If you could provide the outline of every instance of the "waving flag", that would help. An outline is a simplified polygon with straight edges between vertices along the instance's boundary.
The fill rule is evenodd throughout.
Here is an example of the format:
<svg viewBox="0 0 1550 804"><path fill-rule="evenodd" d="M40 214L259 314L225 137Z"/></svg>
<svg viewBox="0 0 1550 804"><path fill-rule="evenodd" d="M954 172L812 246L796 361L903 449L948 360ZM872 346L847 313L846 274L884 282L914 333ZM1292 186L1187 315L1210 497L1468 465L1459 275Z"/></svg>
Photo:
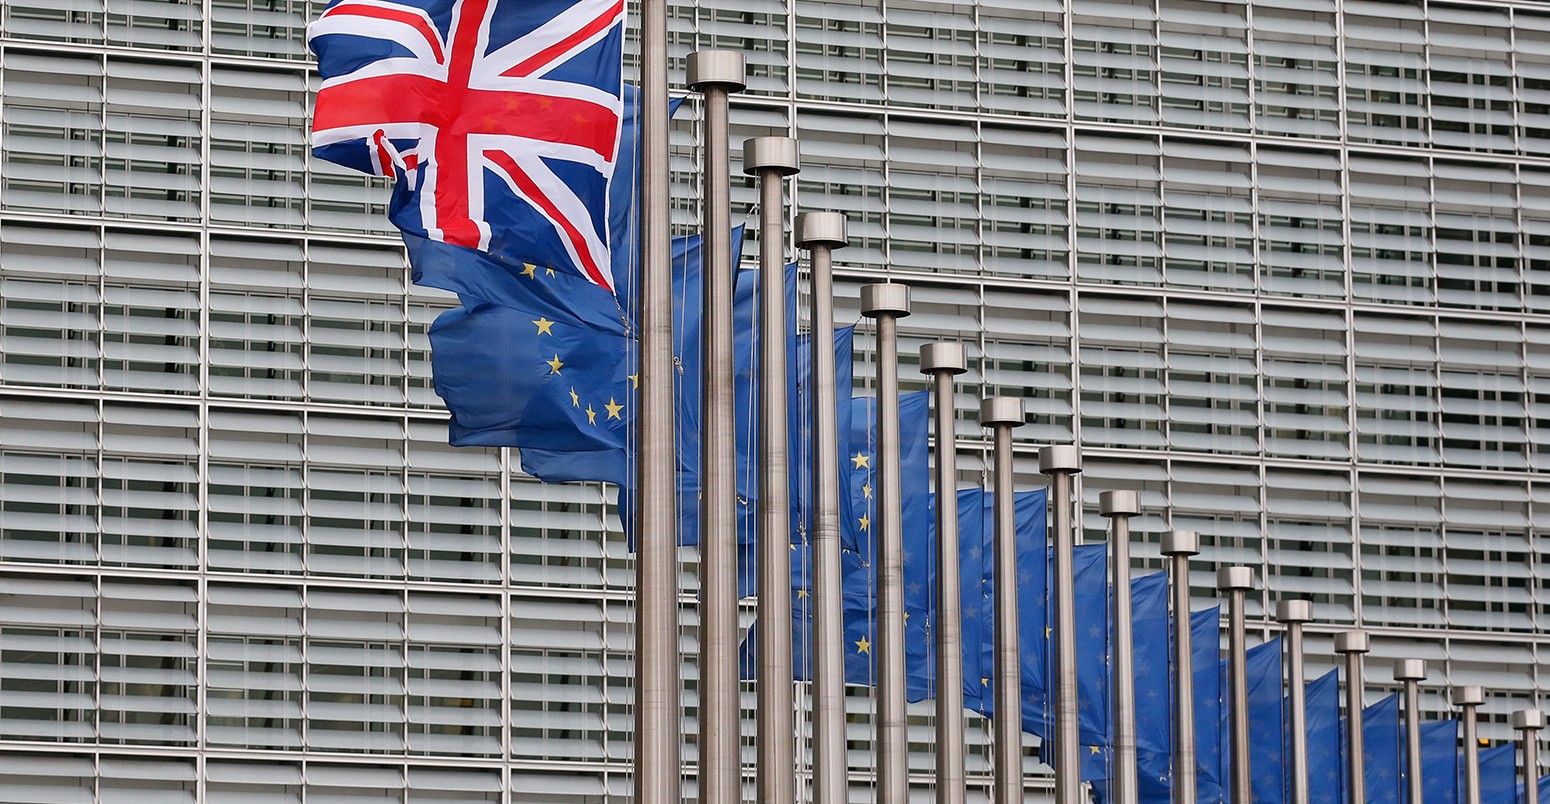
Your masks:
<svg viewBox="0 0 1550 804"><path fill-rule="evenodd" d="M599 286L613 290L607 231L608 184L618 155L622 110L622 0L333 0L307 33L323 78L314 113L312 144L317 157L375 175L397 175L389 216L406 234L492 253L524 263L574 273ZM448 290L464 293L453 274Z"/></svg>

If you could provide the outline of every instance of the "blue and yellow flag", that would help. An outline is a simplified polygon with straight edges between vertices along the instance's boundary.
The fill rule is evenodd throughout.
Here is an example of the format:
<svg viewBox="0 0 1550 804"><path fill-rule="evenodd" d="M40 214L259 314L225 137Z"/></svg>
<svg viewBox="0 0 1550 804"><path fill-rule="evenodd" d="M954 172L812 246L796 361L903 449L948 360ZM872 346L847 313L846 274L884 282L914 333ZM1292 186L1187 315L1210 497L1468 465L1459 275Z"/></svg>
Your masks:
<svg viewBox="0 0 1550 804"><path fill-rule="evenodd" d="M1344 801L1346 788L1343 761L1343 730L1340 707L1338 671L1332 670L1306 684L1305 706L1306 718L1306 737L1308 749L1308 783L1310 800L1338 804Z"/></svg>
<svg viewBox="0 0 1550 804"><path fill-rule="evenodd" d="M1396 804L1404 798L1403 767L1401 763L1401 730L1399 697L1392 694L1363 709L1364 772L1367 800L1375 804Z"/></svg>
<svg viewBox="0 0 1550 804"><path fill-rule="evenodd" d="M1423 795L1425 804L1456 804L1458 798L1459 780L1462 768L1459 750L1459 722L1452 719L1423 722L1420 729L1421 744Z"/></svg>
<svg viewBox="0 0 1550 804"><path fill-rule="evenodd" d="M1279 637L1248 649L1246 658L1249 738L1251 761L1251 783L1254 801L1263 804L1281 804L1285 799L1285 770L1284 749L1285 723L1282 702L1282 643Z"/></svg>

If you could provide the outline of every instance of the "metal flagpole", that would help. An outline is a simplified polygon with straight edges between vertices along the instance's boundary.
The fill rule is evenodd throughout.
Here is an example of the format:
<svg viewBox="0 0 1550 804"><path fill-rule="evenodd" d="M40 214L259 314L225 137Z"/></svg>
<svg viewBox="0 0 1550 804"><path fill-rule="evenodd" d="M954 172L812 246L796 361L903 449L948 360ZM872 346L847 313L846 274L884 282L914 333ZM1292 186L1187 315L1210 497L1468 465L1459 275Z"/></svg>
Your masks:
<svg viewBox="0 0 1550 804"><path fill-rule="evenodd" d="M963 804L965 800L965 779L962 666L963 658L957 493L957 452L953 377L968 370L964 349L961 343L940 342L927 344L920 348L920 371L933 377L936 435L936 455L935 472L937 547L935 647L936 691L936 745L937 749L936 804Z"/></svg>
<svg viewBox="0 0 1550 804"><path fill-rule="evenodd" d="M1537 732L1545 727L1545 715L1540 709L1514 711L1510 717L1511 727L1520 732L1520 738L1522 765L1520 774L1525 790L1524 804L1539 804L1538 788L1539 770Z"/></svg>
<svg viewBox="0 0 1550 804"><path fill-rule="evenodd" d="M897 284L864 285L861 292L861 313L877 320L878 398L879 505L876 556L878 597L877 602L876 668L878 705L876 714L877 794L878 802L905 802L907 795L907 756L902 569L902 544L897 335L897 319L910 313L910 288Z"/></svg>
<svg viewBox="0 0 1550 804"><path fill-rule="evenodd" d="M1057 676L1055 691L1055 797L1057 804L1076 804L1081 800L1080 777L1081 747L1079 735L1074 583L1073 476L1080 472L1080 454L1076 445L1053 445L1040 450L1040 472L1051 477L1049 497L1053 527L1052 597Z"/></svg>
<svg viewBox="0 0 1550 804"><path fill-rule="evenodd" d="M731 263L730 166L728 95L745 87L745 60L740 52L725 50L703 50L690 53L687 62L688 85L704 94L704 148L702 381L700 531L701 562L699 729L699 797L703 802L735 802L740 794L738 630L736 470L733 356L733 315L734 275Z"/></svg>
<svg viewBox="0 0 1550 804"><path fill-rule="evenodd" d="M669 222L667 0L643 0L641 14L641 89L639 97L642 159L641 179L640 384L636 481L639 494L636 581L636 663L634 761L634 800L639 804L674 804L681 800L680 656L678 649L678 618L676 438L673 362L673 306Z"/></svg>
<svg viewBox="0 0 1550 804"><path fill-rule="evenodd" d="M982 401L979 415L981 425L992 430L994 477L994 516L993 591L995 603L993 625L993 726L994 748L992 801L996 804L1019 804L1023 801L1019 629L1012 440L1011 430L1025 422L1023 400L1007 397L993 397Z"/></svg>
<svg viewBox="0 0 1550 804"><path fill-rule="evenodd" d="M1483 687L1476 685L1465 685L1452 688L1450 701L1461 709L1462 733L1464 748L1464 796L1462 804L1481 804L1480 775L1478 754L1477 715L1477 707L1484 703Z"/></svg>
<svg viewBox="0 0 1550 804"><path fill-rule="evenodd" d="M791 613L787 350L787 330L784 276L784 233L783 177L799 172L797 141L786 137L758 137L743 142L744 173L758 175L760 188L760 274L758 319L760 376L758 531L759 547L758 600L758 646L757 801L761 804L790 804L795 798Z"/></svg>
<svg viewBox="0 0 1550 804"><path fill-rule="evenodd" d="M845 804L848 793L845 729L844 673L839 481L836 402L837 396L833 334L832 250L848 245L846 218L838 212L813 212L798 216L796 223L798 245L809 250L811 277L811 343L813 387L811 419L813 498L811 530L813 541L813 593L814 619L811 654L814 658L813 790L815 804Z"/></svg>
<svg viewBox="0 0 1550 804"><path fill-rule="evenodd" d="M1309 804L1308 756L1305 675L1303 648L1303 624L1312 621L1311 602L1306 600L1283 600L1278 603L1276 619L1286 626L1289 709L1287 727L1290 733L1290 775L1289 804Z"/></svg>
<svg viewBox="0 0 1550 804"><path fill-rule="evenodd" d="M1231 786L1233 801L1248 802L1252 800L1252 780L1249 742L1245 618L1246 593L1254 586L1254 573L1250 567L1221 567L1217 574L1217 589L1229 594L1229 677L1230 729L1232 772Z"/></svg>
<svg viewBox="0 0 1550 804"><path fill-rule="evenodd" d="M1129 518L1140 513L1137 493L1131 490L1111 490L1099 494L1099 512L1111 521L1109 558L1114 605L1112 643L1110 650L1113 736L1113 797L1117 802L1134 802L1138 797L1133 657L1133 634L1130 577L1129 541L1130 537Z"/></svg>
<svg viewBox="0 0 1550 804"><path fill-rule="evenodd" d="M1355 630L1340 633L1335 636L1335 651L1346 656L1347 758L1348 794L1345 804L1365 804L1363 717L1364 685L1362 670L1362 655L1370 650L1370 636L1364 631Z"/></svg>
<svg viewBox="0 0 1550 804"><path fill-rule="evenodd" d="M1162 534L1161 554L1170 558L1170 578L1173 614L1172 618L1175 673L1172 752L1174 804L1197 804L1195 728L1193 698L1193 679L1189 582L1188 575L1190 557L1199 554L1198 536L1194 531L1175 530Z"/></svg>
<svg viewBox="0 0 1550 804"><path fill-rule="evenodd" d="M1403 685L1406 760L1405 764L1406 784L1409 802L1421 802L1423 794L1420 728L1420 715L1418 707L1418 682L1424 679L1426 674L1425 661L1417 659L1405 659L1394 666L1394 680Z"/></svg>

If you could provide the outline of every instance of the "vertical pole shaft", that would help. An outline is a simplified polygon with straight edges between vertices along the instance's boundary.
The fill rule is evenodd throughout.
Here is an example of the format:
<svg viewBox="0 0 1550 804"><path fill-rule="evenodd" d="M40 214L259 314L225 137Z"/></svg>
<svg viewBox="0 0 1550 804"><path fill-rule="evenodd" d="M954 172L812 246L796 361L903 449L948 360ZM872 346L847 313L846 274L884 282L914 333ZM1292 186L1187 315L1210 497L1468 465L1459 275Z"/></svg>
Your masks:
<svg viewBox="0 0 1550 804"><path fill-rule="evenodd" d="M642 159L641 182L641 308L638 313L641 330L639 434L636 480L640 497L636 575L636 665L634 759L634 791L637 804L665 804L681 801L680 664L678 645L676 442L673 361L672 281L670 259L667 92L667 0L642 0L640 113Z"/></svg>
<svg viewBox="0 0 1550 804"><path fill-rule="evenodd" d="M1394 670L1394 680L1402 683L1404 712L1405 744L1405 764L1404 771L1409 802L1422 802L1423 778L1418 700L1418 683L1425 678L1426 671L1424 661L1417 659L1407 659L1396 664Z"/></svg>
<svg viewBox="0 0 1550 804"><path fill-rule="evenodd" d="M758 600L758 646L757 801L761 804L789 804L795 798L791 605L787 332L785 282L783 176L796 173L796 141L781 137L760 137L744 142L744 170L760 177L760 218L759 343L760 377L758 529L759 549Z"/></svg>
<svg viewBox="0 0 1550 804"><path fill-rule="evenodd" d="M1232 768L1231 789L1234 802L1250 802L1252 798L1252 778L1249 742L1245 617L1246 593L1253 587L1254 577L1252 569L1245 567L1223 567L1218 572L1218 590L1229 592L1229 668L1230 740Z"/></svg>
<svg viewBox="0 0 1550 804"><path fill-rule="evenodd" d="M1538 787L1539 774L1538 743L1537 732L1545 727L1545 717L1542 710L1530 709L1513 712L1510 717L1511 726L1519 732L1522 763L1519 776L1524 788L1523 804L1539 804Z"/></svg>
<svg viewBox="0 0 1550 804"><path fill-rule="evenodd" d="M983 401L980 410L980 423L991 430L994 472L993 633L993 732L994 740L992 801L996 804L1019 804L1023 801L1021 676L1020 669L1018 577L1013 466L1012 428L1024 422L1025 413L1021 399L994 397Z"/></svg>
<svg viewBox="0 0 1550 804"><path fill-rule="evenodd" d="M953 377L968 369L963 346L957 343L931 343L920 348L920 371L933 377L936 438L935 445L935 474L937 543L936 590L937 613L935 625L937 804L965 804L965 774L963 704L963 658L957 493L957 457Z"/></svg>
<svg viewBox="0 0 1550 804"><path fill-rule="evenodd" d="M897 319L909 313L909 289L901 284L868 285L862 288L862 313L877 319L879 484L876 562L877 570L877 716L877 795L880 802L899 802L907 799L907 736L906 732L903 603L902 493L900 466L897 331Z"/></svg>
<svg viewBox="0 0 1550 804"><path fill-rule="evenodd" d="M1478 752L1477 717L1477 706L1484 702L1484 692L1482 687L1475 685L1463 685L1452 689L1451 698L1453 704L1461 708L1462 736L1464 751L1464 787L1462 804L1481 804L1480 775Z"/></svg>
<svg viewBox="0 0 1550 804"><path fill-rule="evenodd" d="M1053 558L1051 573L1057 677L1055 691L1056 742L1055 747L1055 795L1057 804L1077 804L1081 797L1080 782L1081 743L1079 734L1075 610L1075 591L1073 507L1073 476L1080 471L1080 454L1075 445L1056 445L1043 448L1040 453L1040 472L1050 476L1050 506L1052 514Z"/></svg>
<svg viewBox="0 0 1550 804"><path fill-rule="evenodd" d="M740 794L739 713L738 705L737 534L733 344L734 273L731 263L730 183L728 94L742 88L746 69L742 55L734 51L708 50L689 54L688 84L704 93L704 167L702 319L701 488L700 500L701 662L699 697L699 789L701 802L734 802Z"/></svg>
<svg viewBox="0 0 1550 804"><path fill-rule="evenodd" d="M1346 657L1347 759L1348 795L1345 804L1365 804L1363 712L1364 696L1364 684L1362 672L1362 654L1368 652L1370 645L1369 635L1362 631L1348 631L1336 635L1335 650Z"/></svg>
<svg viewBox="0 0 1550 804"><path fill-rule="evenodd" d="M810 655L815 657L813 692L813 787L815 804L845 804L848 793L845 730L844 663L839 478L837 437L837 394L833 332L832 249L846 245L846 218L838 212L803 213L797 220L798 244L810 249L811 292L811 338L813 385L811 424L814 501L812 507L814 620Z"/></svg>
<svg viewBox="0 0 1550 804"><path fill-rule="evenodd" d="M1139 795L1136 761L1136 739L1133 640L1129 547L1130 533L1129 518L1140 513L1137 494L1129 490L1101 492L1099 499L1100 514L1111 518L1109 559L1114 603L1111 656L1113 799L1119 802L1135 802Z"/></svg>
<svg viewBox="0 0 1550 804"><path fill-rule="evenodd" d="M1174 530L1163 534L1161 553L1170 558L1170 580L1172 599L1174 698L1172 753L1174 804L1197 804L1195 733L1189 578L1189 558L1199 552L1198 535L1191 531Z"/></svg>
<svg viewBox="0 0 1550 804"><path fill-rule="evenodd" d="M1311 602L1304 600L1281 600L1277 607L1277 620L1286 626L1287 664L1287 677L1289 701L1287 727L1290 733L1289 780L1289 804L1309 804L1307 724L1303 636L1303 624L1312 620Z"/></svg>

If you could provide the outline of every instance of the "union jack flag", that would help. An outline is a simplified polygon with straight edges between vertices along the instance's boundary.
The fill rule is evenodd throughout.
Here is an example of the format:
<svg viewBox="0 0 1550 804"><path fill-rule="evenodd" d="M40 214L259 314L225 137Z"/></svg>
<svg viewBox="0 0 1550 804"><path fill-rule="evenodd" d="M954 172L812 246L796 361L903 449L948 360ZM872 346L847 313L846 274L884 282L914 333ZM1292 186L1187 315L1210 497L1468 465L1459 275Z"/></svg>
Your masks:
<svg viewBox="0 0 1550 804"><path fill-rule="evenodd" d="M333 0L307 33L323 78L315 108L312 143L316 156L369 174L397 176L389 217L403 231L547 268L576 272L612 292L607 229L607 188L618 156L622 109L623 0Z"/></svg>

